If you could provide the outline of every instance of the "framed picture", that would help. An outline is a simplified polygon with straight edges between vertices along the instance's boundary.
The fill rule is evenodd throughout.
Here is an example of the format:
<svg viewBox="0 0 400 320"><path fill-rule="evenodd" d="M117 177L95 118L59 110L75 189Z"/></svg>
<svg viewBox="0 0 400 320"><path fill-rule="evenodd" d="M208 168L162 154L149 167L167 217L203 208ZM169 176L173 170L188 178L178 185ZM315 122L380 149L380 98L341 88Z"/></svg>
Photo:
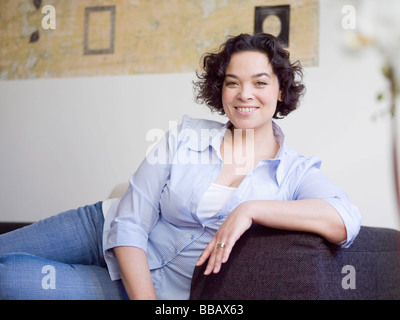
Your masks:
<svg viewBox="0 0 400 320"><path fill-rule="evenodd" d="M280 39L284 47L289 47L289 41L290 19L290 5L283 5L279 6L261 6L255 7L254 33L267 33L271 34Z"/></svg>

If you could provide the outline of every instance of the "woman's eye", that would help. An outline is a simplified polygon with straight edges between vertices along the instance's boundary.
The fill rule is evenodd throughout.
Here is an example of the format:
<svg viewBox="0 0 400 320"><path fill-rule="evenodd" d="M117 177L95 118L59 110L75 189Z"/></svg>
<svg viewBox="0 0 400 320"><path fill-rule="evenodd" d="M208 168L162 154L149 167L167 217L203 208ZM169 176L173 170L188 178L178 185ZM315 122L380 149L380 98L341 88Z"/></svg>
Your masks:
<svg viewBox="0 0 400 320"><path fill-rule="evenodd" d="M262 81L257 81L256 84L258 86L264 86L268 85L266 82Z"/></svg>
<svg viewBox="0 0 400 320"><path fill-rule="evenodd" d="M233 87L237 85L237 83L235 82L229 81L224 84L228 87Z"/></svg>

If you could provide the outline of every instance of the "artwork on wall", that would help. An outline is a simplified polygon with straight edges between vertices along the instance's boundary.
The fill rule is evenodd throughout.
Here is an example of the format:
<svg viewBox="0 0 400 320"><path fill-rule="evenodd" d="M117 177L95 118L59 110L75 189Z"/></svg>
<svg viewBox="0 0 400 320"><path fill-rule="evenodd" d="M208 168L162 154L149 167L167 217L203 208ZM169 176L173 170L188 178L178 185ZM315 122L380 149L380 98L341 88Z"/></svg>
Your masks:
<svg viewBox="0 0 400 320"><path fill-rule="evenodd" d="M285 48L289 47L289 40L290 18L290 5L283 5L281 6L261 6L255 8L254 29L254 33L269 33L280 39L282 44Z"/></svg>
<svg viewBox="0 0 400 320"><path fill-rule="evenodd" d="M114 53L115 26L116 8L115 6L98 6L92 7L85 8L84 37L84 54L110 54ZM108 28L109 32L106 32Z"/></svg>
<svg viewBox="0 0 400 320"><path fill-rule="evenodd" d="M203 53L217 49L227 36L242 33L267 32L278 36L291 54L292 59L300 60L304 66L318 66L319 26L319 0L153 0L139 1L109 0L105 1L87 0L74 1L54 0L0 0L0 80L47 78L58 77L96 76L153 73L192 72L200 68L199 62Z"/></svg>

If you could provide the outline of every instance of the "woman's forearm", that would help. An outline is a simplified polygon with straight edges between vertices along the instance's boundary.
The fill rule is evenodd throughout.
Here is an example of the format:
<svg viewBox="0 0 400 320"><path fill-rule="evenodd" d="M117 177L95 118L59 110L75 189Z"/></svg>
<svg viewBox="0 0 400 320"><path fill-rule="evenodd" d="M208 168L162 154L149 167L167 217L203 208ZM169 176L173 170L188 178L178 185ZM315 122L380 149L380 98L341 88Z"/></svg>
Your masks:
<svg viewBox="0 0 400 320"><path fill-rule="evenodd" d="M330 242L335 243L339 243L344 240L346 240L347 234L345 226L338 212L326 201L319 199L305 199L307 200L285 201L272 201L258 200L245 202L243 205L247 206L246 211L250 214L253 221L259 224L273 228L291 230L311 232L321 235Z"/></svg>
<svg viewBox="0 0 400 320"><path fill-rule="evenodd" d="M150 300L157 299L148 264L147 254L141 249L133 247L117 247L113 249L119 264L121 277L127 293L130 299L141 300Z"/></svg>
<svg viewBox="0 0 400 320"><path fill-rule="evenodd" d="M208 263L204 273L206 275L220 272L221 264L227 262L233 247L242 234L248 230L253 222L272 228L316 233L322 236L327 240L333 243L339 243L346 239L347 235L346 228L339 214L334 207L324 200L316 199L306 199L308 200L284 201L256 200L246 201L237 206L230 214L218 230L199 258L196 264L198 266L202 265L208 258ZM223 243L223 250L220 249Z"/></svg>

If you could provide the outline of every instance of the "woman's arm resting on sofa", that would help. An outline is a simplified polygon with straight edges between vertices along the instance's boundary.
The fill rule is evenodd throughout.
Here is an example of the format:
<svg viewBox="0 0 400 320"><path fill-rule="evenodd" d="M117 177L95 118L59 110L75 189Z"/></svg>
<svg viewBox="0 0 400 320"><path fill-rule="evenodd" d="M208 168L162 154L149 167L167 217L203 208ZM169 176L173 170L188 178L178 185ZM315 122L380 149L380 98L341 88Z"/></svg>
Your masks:
<svg viewBox="0 0 400 320"><path fill-rule="evenodd" d="M209 275L211 272L218 273L222 263L226 262L235 243L246 230L249 229L253 222L272 228L316 233L322 236L330 242L335 243L339 243L346 239L347 235L345 226L339 214L334 207L324 200L318 199L307 199L305 200L283 201L256 200L244 202L232 211L226 220L221 226L200 257L196 265L202 265L209 258L208 264L204 274ZM225 243L224 249L216 246L220 243Z"/></svg>
<svg viewBox="0 0 400 320"><path fill-rule="evenodd" d="M324 200L320 199L307 199L305 200L283 201L252 201L246 204L249 206L246 210L250 213L253 222L266 226L274 228L310 232L318 234L325 238L328 242L339 243L347 238L346 228L341 217L334 207Z"/></svg>

